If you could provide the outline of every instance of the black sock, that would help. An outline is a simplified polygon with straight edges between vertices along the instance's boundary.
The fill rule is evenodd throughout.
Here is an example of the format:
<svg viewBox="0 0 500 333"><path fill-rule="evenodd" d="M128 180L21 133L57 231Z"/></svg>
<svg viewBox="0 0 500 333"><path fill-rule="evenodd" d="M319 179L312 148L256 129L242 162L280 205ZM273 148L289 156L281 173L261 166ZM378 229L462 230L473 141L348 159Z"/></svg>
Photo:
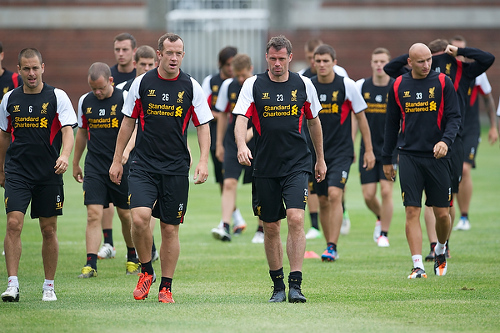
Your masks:
<svg viewBox="0 0 500 333"><path fill-rule="evenodd" d="M264 232L263 227L264 226L258 226L257 232L262 232L263 233Z"/></svg>
<svg viewBox="0 0 500 333"><path fill-rule="evenodd" d="M230 228L229 230L230 226L229 223L224 222L223 224L224 228L224 229L227 233L231 233L229 232Z"/></svg>
<svg viewBox="0 0 500 333"><path fill-rule="evenodd" d="M379 215L375 216L377 217L377 221L380 221L380 216Z"/></svg>
<svg viewBox="0 0 500 333"><path fill-rule="evenodd" d="M285 289L284 278L283 268L280 268L280 269L273 271L270 270L269 273L274 284L274 289L278 289L279 290Z"/></svg>
<svg viewBox="0 0 500 333"><path fill-rule="evenodd" d="M381 232L380 236L384 236L387 237L388 235L388 231L381 231Z"/></svg>
<svg viewBox="0 0 500 333"><path fill-rule="evenodd" d="M88 266L92 267L92 268L97 270L97 254L89 253L87 253L87 259L86 266Z"/></svg>
<svg viewBox="0 0 500 333"><path fill-rule="evenodd" d="M296 287L300 288L301 287L302 277L302 272L300 271L293 271L295 272L290 272L288 279L289 288Z"/></svg>
<svg viewBox="0 0 500 333"><path fill-rule="evenodd" d="M464 218L468 219L468 213L466 212L462 212L461 215L461 217L466 217Z"/></svg>
<svg viewBox="0 0 500 333"><path fill-rule="evenodd" d="M333 250L336 251L337 249L336 244L334 243L328 242L327 245L328 248L330 245L333 246Z"/></svg>
<svg viewBox="0 0 500 333"><path fill-rule="evenodd" d="M154 240L154 236L153 238L152 250L152 254L154 254L156 252L156 248Z"/></svg>
<svg viewBox="0 0 500 333"><path fill-rule="evenodd" d="M448 249L450 249L449 243L449 239L447 239L446 245L446 249L450 250Z"/></svg>
<svg viewBox="0 0 500 333"><path fill-rule="evenodd" d="M161 282L159 287L159 291L161 291L163 288L164 286L167 290L170 289L171 291L172 278L165 277L161 277Z"/></svg>
<svg viewBox="0 0 500 333"><path fill-rule="evenodd" d="M149 276L154 274L154 271L151 260L149 262L145 263L141 263L141 273L143 273L143 274L147 272Z"/></svg>
<svg viewBox="0 0 500 333"><path fill-rule="evenodd" d="M107 243L113 246L113 240L112 229L103 229L104 243Z"/></svg>
<svg viewBox="0 0 500 333"><path fill-rule="evenodd" d="M436 242L432 242L431 241L430 246L431 251L434 251L435 247L437 243Z"/></svg>
<svg viewBox="0 0 500 333"><path fill-rule="evenodd" d="M310 213L311 222L311 226L319 230L318 217L318 213L316 212L312 213Z"/></svg>
<svg viewBox="0 0 500 333"><path fill-rule="evenodd" d="M136 251L134 247L127 247L127 261L136 262L138 262Z"/></svg>

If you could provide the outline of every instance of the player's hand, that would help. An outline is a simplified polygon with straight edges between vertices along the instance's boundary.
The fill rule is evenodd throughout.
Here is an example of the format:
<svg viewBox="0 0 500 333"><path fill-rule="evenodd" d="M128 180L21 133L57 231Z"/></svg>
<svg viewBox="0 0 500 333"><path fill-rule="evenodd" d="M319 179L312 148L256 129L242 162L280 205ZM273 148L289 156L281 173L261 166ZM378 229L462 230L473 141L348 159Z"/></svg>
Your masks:
<svg viewBox="0 0 500 333"><path fill-rule="evenodd" d="M498 129L497 131L496 127L491 127L488 133L488 139L490 144L493 145L498 139Z"/></svg>
<svg viewBox="0 0 500 333"><path fill-rule="evenodd" d="M387 180L395 181L396 173L396 171L392 163L387 165L383 165L383 168L384 174Z"/></svg>
<svg viewBox="0 0 500 333"><path fill-rule="evenodd" d="M123 165L114 161L113 162L109 170L109 172L110 180L114 183L118 185L120 185L122 176L123 174Z"/></svg>
<svg viewBox="0 0 500 333"><path fill-rule="evenodd" d="M458 56L457 55L458 47L450 44L446 47L445 53L446 53L454 57Z"/></svg>
<svg viewBox="0 0 500 333"><path fill-rule="evenodd" d="M83 173L81 167L78 165L73 165L73 176L75 180L79 183L82 183L83 181Z"/></svg>
<svg viewBox="0 0 500 333"><path fill-rule="evenodd" d="M202 184L206 182L208 177L208 163L204 163L200 162L197 166L194 174L195 185L200 184Z"/></svg>
<svg viewBox="0 0 500 333"><path fill-rule="evenodd" d="M447 155L448 150L448 146L445 142L441 141L439 141L434 147L433 151L435 159L439 159Z"/></svg>
<svg viewBox="0 0 500 333"><path fill-rule="evenodd" d="M251 166L251 161L253 158L252 154L249 148L245 145L243 147L239 147L237 156L238 158L238 162L243 165L250 166Z"/></svg>
<svg viewBox="0 0 500 333"><path fill-rule="evenodd" d="M367 171L373 169L375 165L376 160L373 151L367 151L364 153L363 160L363 169L364 167Z"/></svg>
<svg viewBox="0 0 500 333"><path fill-rule="evenodd" d="M67 169L69 164L68 162L68 158L64 156L60 156L56 161L56 163L54 167L56 175L57 174L63 174Z"/></svg>
<svg viewBox="0 0 500 333"><path fill-rule="evenodd" d="M323 158L322 160L316 162L315 167L315 179L317 183L318 183L324 180L326 176L327 168L327 167L325 162Z"/></svg>

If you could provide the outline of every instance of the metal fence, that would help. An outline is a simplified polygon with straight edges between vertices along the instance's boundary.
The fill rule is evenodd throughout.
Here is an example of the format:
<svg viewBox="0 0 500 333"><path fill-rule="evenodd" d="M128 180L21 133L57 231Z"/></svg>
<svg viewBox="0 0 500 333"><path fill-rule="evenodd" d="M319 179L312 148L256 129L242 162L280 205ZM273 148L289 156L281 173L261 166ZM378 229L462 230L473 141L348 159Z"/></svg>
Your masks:
<svg viewBox="0 0 500 333"><path fill-rule="evenodd" d="M183 71L190 74L201 83L204 77L218 71L218 52L225 46L236 46L239 53L246 53L251 57L255 73L262 72L265 68L265 47L267 42L269 13L266 0L175 0L170 2L170 6L166 15L167 31L179 34L184 40L186 54L182 66Z"/></svg>

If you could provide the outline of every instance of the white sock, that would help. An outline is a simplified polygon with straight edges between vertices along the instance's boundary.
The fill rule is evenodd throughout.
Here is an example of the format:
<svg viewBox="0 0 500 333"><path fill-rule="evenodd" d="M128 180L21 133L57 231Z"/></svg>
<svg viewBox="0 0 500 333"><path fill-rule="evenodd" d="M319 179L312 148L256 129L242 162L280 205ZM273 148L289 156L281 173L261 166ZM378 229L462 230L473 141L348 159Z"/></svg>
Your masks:
<svg viewBox="0 0 500 333"><path fill-rule="evenodd" d="M446 242L443 244L441 244L438 240L437 243L435 247L435 254L437 255L441 255L445 253L446 245L447 242Z"/></svg>
<svg viewBox="0 0 500 333"><path fill-rule="evenodd" d="M54 280L49 280L45 279L43 286L44 291L46 289L52 289L53 291L54 287Z"/></svg>
<svg viewBox="0 0 500 333"><path fill-rule="evenodd" d="M243 218L239 209L238 208L233 211L232 215L234 222L239 222L244 219Z"/></svg>
<svg viewBox="0 0 500 333"><path fill-rule="evenodd" d="M413 255L412 258L413 263L414 267L415 268L419 268L424 269L424 267L422 259L422 255Z"/></svg>
<svg viewBox="0 0 500 333"><path fill-rule="evenodd" d="M8 285L9 287L13 286L19 288L19 286L18 277L16 276L9 276L8 279Z"/></svg>

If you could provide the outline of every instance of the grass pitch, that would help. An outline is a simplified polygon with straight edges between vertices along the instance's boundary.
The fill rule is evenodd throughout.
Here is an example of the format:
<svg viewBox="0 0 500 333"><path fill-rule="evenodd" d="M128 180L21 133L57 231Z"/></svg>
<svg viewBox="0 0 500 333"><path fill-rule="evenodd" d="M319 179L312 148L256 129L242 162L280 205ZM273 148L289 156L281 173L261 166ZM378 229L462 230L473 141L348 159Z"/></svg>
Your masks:
<svg viewBox="0 0 500 333"><path fill-rule="evenodd" d="M305 304L268 304L272 288L262 244L252 244L251 240L257 224L250 207L250 186L240 186L237 203L248 225L247 231L227 244L211 238L210 230L220 221L220 191L212 178L204 185L191 185L186 223L180 227L181 253L173 284L174 304L161 304L157 302L158 283L153 284L149 298L144 301L135 301L131 295L138 277L125 275L126 248L121 234L119 221L115 213L114 236L117 258L98 262L98 277L84 280L76 278L85 262L85 236L86 214L80 185L72 179L70 170L65 176L65 200L64 215L59 220L60 255L55 284L58 302L41 302L43 275L41 255L41 237L37 221L26 219L22 236L23 250L19 271L20 303L0 303L0 332L73 332L86 331L127 332L133 331L156 332L254 332L271 331L298 332L369 331L374 332L467 331L500 332L500 295L498 279L500 272L498 263L500 227L497 189L500 184L498 143L490 147L484 134L477 161L478 169L473 171L474 191L470 212L471 230L453 232L450 245L451 251L447 276L435 277L432 264L426 263L427 279L407 280L412 264L404 232L404 214L398 182L394 187L394 216L389 234L390 248L378 248L372 239L375 218L367 209L362 198L356 164L352 167L348 184L346 205L352 222L350 235L340 237L338 247L340 259L333 263L324 263L319 259L304 259L303 291L308 300ZM308 240L306 250L321 254L325 247L324 239ZM2 205L0 212L0 240L5 236L5 211ZM6 287L7 274L3 263L0 267L0 292ZM424 257L429 248L424 229ZM286 223L282 223L282 240L286 240ZM154 236L159 247L160 241L158 225ZM285 255L284 269L287 276L289 270ZM158 262L153 265L159 276L160 266ZM311 225L306 213L306 229ZM197 143L195 136L189 142Z"/></svg>

